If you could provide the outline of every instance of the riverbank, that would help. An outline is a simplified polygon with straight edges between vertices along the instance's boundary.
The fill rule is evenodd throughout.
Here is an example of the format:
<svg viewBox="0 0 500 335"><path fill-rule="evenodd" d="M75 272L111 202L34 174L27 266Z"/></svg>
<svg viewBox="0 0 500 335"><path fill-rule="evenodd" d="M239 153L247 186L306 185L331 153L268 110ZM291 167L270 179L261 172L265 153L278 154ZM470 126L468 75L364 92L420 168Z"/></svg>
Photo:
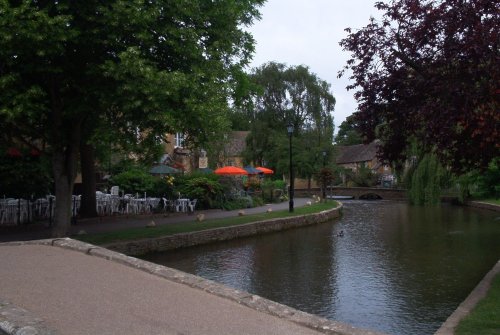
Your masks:
<svg viewBox="0 0 500 335"><path fill-rule="evenodd" d="M151 228L140 228L125 232L120 232L97 237L103 237L107 240L120 237L124 239L108 243L101 243L102 247L128 255L138 256L154 252L158 252L228 240L273 232L326 222L341 216L342 204L332 201L324 203L317 203L297 209L292 213L285 211L271 212L251 215L209 220L203 222L187 223L176 225L165 226L161 229ZM145 234L149 235L150 231L152 235L145 238L137 238ZM85 240L92 237L82 236Z"/></svg>
<svg viewBox="0 0 500 335"><path fill-rule="evenodd" d="M473 200L475 201L468 201L464 204L467 206L477 208L490 210L498 212L500 212L500 204L495 201L491 200L491 201L486 200L482 201L478 200Z"/></svg>
<svg viewBox="0 0 500 335"><path fill-rule="evenodd" d="M185 223L182 224L186 225L188 222L188 221L192 221L196 219L196 217L194 216L189 216L185 215L181 217L186 220ZM84 252L89 252L91 253L98 250L104 250L98 247L93 247ZM142 228L146 222L147 224L147 221L141 221L140 224ZM157 228L155 228L149 228L146 230L153 230ZM236 216L232 219L237 219L240 217ZM174 218L170 217L169 220L173 220ZM275 215L278 211L273 211ZM347 238L345 237L341 240L346 240ZM80 226L76 228L81 228L82 226L81 224ZM311 206L308 206L308 208L311 208ZM294 213L297 214L297 211ZM233 215L236 213L232 213ZM0 304L2 303L0 300ZM118 261L121 262L121 260ZM110 254L105 254L108 255Z"/></svg>
<svg viewBox="0 0 500 335"><path fill-rule="evenodd" d="M493 334L500 331L500 315L497 313L500 309L500 262L499 260L490 272L489 272L470 294L459 306L455 311L445 322L434 335L485 335ZM500 213L500 204L498 200L477 200L473 201L468 201L465 205L470 207L495 211Z"/></svg>
<svg viewBox="0 0 500 335"><path fill-rule="evenodd" d="M205 334L292 334L315 335L324 334L339 335L375 335L380 333L363 330L303 312L243 291L239 291L205 279L78 241L65 238L0 244L0 278L3 282L0 286L0 334L36 334L43 335L72 334L76 335L93 334Z"/></svg>
<svg viewBox="0 0 500 335"><path fill-rule="evenodd" d="M434 335L481 335L496 334L500 329L500 316L498 312L500 309L500 262L499 260L469 295L448 318Z"/></svg>

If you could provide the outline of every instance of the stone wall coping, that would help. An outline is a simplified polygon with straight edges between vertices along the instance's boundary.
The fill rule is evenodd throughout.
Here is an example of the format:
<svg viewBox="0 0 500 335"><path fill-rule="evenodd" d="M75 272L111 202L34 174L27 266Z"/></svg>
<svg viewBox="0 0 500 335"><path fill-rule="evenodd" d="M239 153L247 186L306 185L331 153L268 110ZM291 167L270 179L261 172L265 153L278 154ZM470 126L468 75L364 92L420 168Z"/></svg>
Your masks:
<svg viewBox="0 0 500 335"><path fill-rule="evenodd" d="M28 311L4 300L0 300L0 334L5 335L56 335L57 333L50 329L45 325L43 320L33 315Z"/></svg>
<svg viewBox="0 0 500 335"><path fill-rule="evenodd" d="M468 201L464 204L467 206L477 208L490 210L498 212L500 212L500 205L493 204L485 202L479 201Z"/></svg>

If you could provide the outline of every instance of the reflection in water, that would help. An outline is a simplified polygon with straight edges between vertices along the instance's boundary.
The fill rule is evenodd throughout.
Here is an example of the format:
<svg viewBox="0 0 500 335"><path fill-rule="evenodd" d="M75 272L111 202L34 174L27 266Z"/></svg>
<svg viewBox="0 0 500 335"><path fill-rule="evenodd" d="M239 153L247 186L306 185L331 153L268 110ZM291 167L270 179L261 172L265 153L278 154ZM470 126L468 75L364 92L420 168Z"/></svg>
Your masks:
<svg viewBox="0 0 500 335"><path fill-rule="evenodd" d="M402 203L389 202L347 201L345 205L343 218L338 221L261 236L236 240L147 256L148 260L217 281L236 288L250 292L304 311L357 326L393 334L432 334L475 286L500 257L500 221L495 221L498 213L448 206L437 208L412 207Z"/></svg>

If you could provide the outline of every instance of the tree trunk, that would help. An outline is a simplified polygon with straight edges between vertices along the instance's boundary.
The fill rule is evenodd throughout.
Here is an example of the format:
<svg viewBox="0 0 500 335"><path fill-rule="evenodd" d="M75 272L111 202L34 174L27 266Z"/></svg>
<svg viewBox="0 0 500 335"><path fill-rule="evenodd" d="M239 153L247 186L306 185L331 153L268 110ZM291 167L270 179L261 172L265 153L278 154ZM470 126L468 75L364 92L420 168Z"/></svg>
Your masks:
<svg viewBox="0 0 500 335"><path fill-rule="evenodd" d="M53 157L53 171L55 186L55 193L56 197L54 218L54 222L52 228L52 237L63 237L67 236L71 222L71 217L72 195L74 182L76 175L77 152L76 147L69 147L59 152L54 152Z"/></svg>
<svg viewBox="0 0 500 335"><path fill-rule="evenodd" d="M82 174L82 195L80 211L80 216L88 218L89 217L97 217L96 204L96 194L95 196L96 186L95 164L94 150L93 146L88 144L81 144L80 147L81 172Z"/></svg>

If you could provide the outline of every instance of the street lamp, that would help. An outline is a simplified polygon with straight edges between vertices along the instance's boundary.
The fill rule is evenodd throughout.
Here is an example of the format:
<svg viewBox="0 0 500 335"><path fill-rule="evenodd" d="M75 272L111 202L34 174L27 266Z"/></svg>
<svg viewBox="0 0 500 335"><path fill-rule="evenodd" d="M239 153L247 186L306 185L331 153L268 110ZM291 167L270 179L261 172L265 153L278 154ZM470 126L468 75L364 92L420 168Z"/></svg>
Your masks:
<svg viewBox="0 0 500 335"><path fill-rule="evenodd" d="M323 201L326 201L326 181L324 180L325 178L325 171L324 169L326 165L326 158L327 154L326 150L324 150L322 151L323 157L323 173L322 171L323 176L322 195Z"/></svg>
<svg viewBox="0 0 500 335"><path fill-rule="evenodd" d="M289 161L290 159L289 166L290 181L289 198L289 212L293 212L294 210L294 203L293 199L294 195L294 178L293 174L292 155L292 138L293 130L294 128L292 123L287 124L287 130L289 137Z"/></svg>

